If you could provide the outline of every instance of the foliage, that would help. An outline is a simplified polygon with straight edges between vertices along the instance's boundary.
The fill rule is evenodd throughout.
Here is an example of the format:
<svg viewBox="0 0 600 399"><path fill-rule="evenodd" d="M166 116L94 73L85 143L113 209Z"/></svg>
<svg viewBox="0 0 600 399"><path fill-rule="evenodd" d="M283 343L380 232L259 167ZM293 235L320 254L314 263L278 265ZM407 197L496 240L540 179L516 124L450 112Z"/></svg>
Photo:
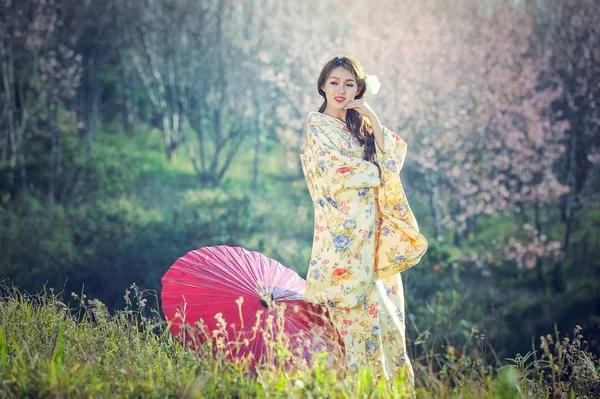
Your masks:
<svg viewBox="0 0 600 399"><path fill-rule="evenodd" d="M45 282L51 287L79 291L83 283L89 293L102 298L110 308L122 305L119 294L134 281L148 287L159 288L161 277L166 267L187 251L206 245L238 243L244 229L242 224L248 209L246 197L213 191L192 189L186 174L179 174L154 164L154 152L129 147L131 139L104 135L93 148L88 164L81 164L76 152L76 144L64 146L73 152L71 169L83 168L86 178L80 182L79 190L68 203L49 206L42 195L30 195L20 202L12 201L0 208L0 246L4 248L0 266L3 271L2 276L27 289L39 289L34 282ZM43 169L44 155L42 151L38 158L39 168ZM149 177L154 181L149 188L147 181ZM174 189L183 183L185 189Z"/></svg>

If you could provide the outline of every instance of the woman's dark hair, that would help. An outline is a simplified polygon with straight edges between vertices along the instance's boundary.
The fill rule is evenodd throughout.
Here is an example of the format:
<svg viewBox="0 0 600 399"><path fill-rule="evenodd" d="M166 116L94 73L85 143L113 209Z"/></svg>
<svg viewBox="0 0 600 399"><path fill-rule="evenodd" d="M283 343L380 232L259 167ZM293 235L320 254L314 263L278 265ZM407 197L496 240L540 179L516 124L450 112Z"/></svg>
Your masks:
<svg viewBox="0 0 600 399"><path fill-rule="evenodd" d="M319 94L324 98L324 102L320 107L318 111L323 113L327 105L327 99L325 93L321 88L325 83L332 70L338 67L342 67L349 71L357 83L359 90L354 99L364 98L366 91L365 80L366 76L360 63L352 57L335 57L325 64L318 79L317 88ZM346 124L352 135L354 135L365 148L365 159L373 162L375 158L375 142L373 134L373 129L368 119L364 117L357 111L353 109L348 109L346 115Z"/></svg>

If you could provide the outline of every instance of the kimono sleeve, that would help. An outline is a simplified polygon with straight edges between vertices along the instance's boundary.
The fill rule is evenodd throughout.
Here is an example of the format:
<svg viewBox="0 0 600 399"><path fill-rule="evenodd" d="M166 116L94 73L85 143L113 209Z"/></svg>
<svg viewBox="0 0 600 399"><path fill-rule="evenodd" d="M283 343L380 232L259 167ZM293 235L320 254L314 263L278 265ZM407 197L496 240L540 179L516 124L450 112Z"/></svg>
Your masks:
<svg viewBox="0 0 600 399"><path fill-rule="evenodd" d="M382 169L382 184L389 182L395 184L400 182L399 173L403 166L407 151L407 144L396 134L387 128L383 126L384 144L385 150L381 151L380 147L376 145L376 150L375 159Z"/></svg>
<svg viewBox="0 0 600 399"><path fill-rule="evenodd" d="M315 123L308 124L306 143L303 158L310 166L316 177L325 182L330 195L335 196L345 190L369 187L379 187L381 183L378 165L363 159L354 157L343 154L335 145L325 132L322 127Z"/></svg>
<svg viewBox="0 0 600 399"><path fill-rule="evenodd" d="M383 277L408 269L418 263L426 251L428 246L427 240L419 231L418 223L411 209L405 194L400 177L400 172L403 165L407 151L407 144L396 134L384 127L384 152L376 145L376 158L381 170L382 186L379 190L378 204L383 216L382 221L381 246L376 267L378 276Z"/></svg>

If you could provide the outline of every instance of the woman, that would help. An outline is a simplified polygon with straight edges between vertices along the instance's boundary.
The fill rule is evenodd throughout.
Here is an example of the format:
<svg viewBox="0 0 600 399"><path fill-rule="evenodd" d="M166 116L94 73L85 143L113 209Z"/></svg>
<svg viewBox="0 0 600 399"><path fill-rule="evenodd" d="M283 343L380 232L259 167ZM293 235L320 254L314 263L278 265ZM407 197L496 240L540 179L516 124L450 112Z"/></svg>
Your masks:
<svg viewBox="0 0 600 399"><path fill-rule="evenodd" d="M319 110L310 112L307 119L307 135L301 158L302 166L314 207L315 220L314 242L308 271L305 296L307 301L327 305L332 320L344 341L348 368L354 370L363 365L369 366L378 378L383 376L388 380L401 373L414 385L414 375L406 351L403 287L399 273L418 263L427 248L427 241L419 231L417 223L406 199L399 175L408 146L401 138L381 124L376 114L364 99L369 82L360 64L352 57L335 57L324 66L319 77L317 88L324 101Z"/></svg>

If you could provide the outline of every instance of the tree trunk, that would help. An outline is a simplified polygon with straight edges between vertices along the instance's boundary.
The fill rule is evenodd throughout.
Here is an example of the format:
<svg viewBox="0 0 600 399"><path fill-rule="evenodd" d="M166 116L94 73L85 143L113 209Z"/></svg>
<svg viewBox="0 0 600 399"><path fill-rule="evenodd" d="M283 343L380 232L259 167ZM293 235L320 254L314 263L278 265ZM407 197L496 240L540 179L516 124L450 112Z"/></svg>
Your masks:
<svg viewBox="0 0 600 399"><path fill-rule="evenodd" d="M563 253L567 253L570 243L570 237L572 230L574 215L574 198L577 194L577 190L575 180L575 153L577 145L577 135L573 129L570 129L571 134L567 144L566 157L567 155L565 172L566 176L566 184L571 190L561 198L561 204L560 215L561 221L565 223L565 232L563 238ZM562 260L554 262L552 284L554 292L562 292L564 289L564 283L562 267Z"/></svg>
<svg viewBox="0 0 600 399"><path fill-rule="evenodd" d="M20 111L25 119L26 106L21 100L21 109L18 110L17 101L16 97L19 92L14 90L18 85L14 78L14 62L12 56L11 48L4 47L4 40L0 40L0 58L2 61L2 71L4 94L7 106L6 107L7 125L8 131L3 140L6 144L6 147L3 146L3 160L8 159L10 168L15 169L18 156L20 144L22 138L21 134L24 129L20 129L21 125L25 123L24 119L20 125L15 119L15 111ZM8 148L10 144L10 151Z"/></svg>
<svg viewBox="0 0 600 399"><path fill-rule="evenodd" d="M471 241L474 237L476 233L476 215L470 215L472 216L466 218L466 228L467 226L466 233L466 238Z"/></svg>
<svg viewBox="0 0 600 399"><path fill-rule="evenodd" d="M544 275L543 267L543 263L541 259L538 257L536 261L536 265L535 267L539 286L541 291L545 294L547 294L546 283Z"/></svg>
<svg viewBox="0 0 600 399"><path fill-rule="evenodd" d="M49 124L51 131L51 162L49 183L48 190L48 204L52 213L52 209L55 204L59 155L59 133L57 123L57 107L56 100L50 97L48 106L49 114Z"/></svg>
<svg viewBox="0 0 600 399"><path fill-rule="evenodd" d="M543 269L543 263L541 258L537 256L536 263L536 268L538 280L541 290L546 294L548 294L548 287L547 287ZM536 234L538 238L542 235L542 226L540 214L541 214L540 205L539 200L536 200L534 207L534 215L535 227L537 231Z"/></svg>
<svg viewBox="0 0 600 399"><path fill-rule="evenodd" d="M9 145L14 134L11 133L14 129L12 93L13 83L10 78L11 76L9 69L12 69L12 61L9 63L7 59L8 57L4 44L4 40L0 38L0 58L2 62L2 77L3 89L6 105L4 109L4 115L1 117L6 119L7 129L2 129L0 132L1 136L0 147L0 161L7 161L9 157Z"/></svg>
<svg viewBox="0 0 600 399"><path fill-rule="evenodd" d="M135 119L135 110L133 96L133 84L132 82L133 78L129 64L124 57L121 58L122 70L122 82L123 86L122 97L122 110L123 126L125 133L129 135L132 134L132 130Z"/></svg>
<svg viewBox="0 0 600 399"><path fill-rule="evenodd" d="M256 112L255 115L255 132L254 155L253 170L252 191L255 199L258 200L258 183L259 177L260 155L261 143L263 135L263 114L261 97L260 92L256 94L254 103Z"/></svg>
<svg viewBox="0 0 600 399"><path fill-rule="evenodd" d="M261 144L263 133L263 112L262 107L261 94L257 93L254 97L255 119L254 151L253 172L252 187L251 185L252 194L250 198L249 205L248 214L245 231L246 240L249 240L250 236L250 228L256 212L257 206L256 206L259 201L259 191L258 187L259 183L260 155Z"/></svg>
<svg viewBox="0 0 600 399"><path fill-rule="evenodd" d="M571 134L567 142L565 166L564 168L560 168L564 171L564 177L563 182L569 187L571 192L567 193L561 197L560 202L560 222L566 223L570 213L570 198L572 194L573 188L573 174L572 170L573 166L572 156L573 158L575 134Z"/></svg>
<svg viewBox="0 0 600 399"><path fill-rule="evenodd" d="M164 145L165 145L165 154L168 161L171 161L172 157L172 147L173 149L172 136L170 122L168 112L166 109L163 109L162 121Z"/></svg>
<svg viewBox="0 0 600 399"><path fill-rule="evenodd" d="M426 175L425 179L429 194L429 205L433 220L433 224L434 236L436 240L441 240L441 234L440 217L441 213L438 205L439 191L437 184L437 175L432 176Z"/></svg>
<svg viewBox="0 0 600 399"><path fill-rule="evenodd" d="M29 195L26 165L25 161L24 148L21 148L19 156L20 172L21 176L22 190L22 194L26 199Z"/></svg>

